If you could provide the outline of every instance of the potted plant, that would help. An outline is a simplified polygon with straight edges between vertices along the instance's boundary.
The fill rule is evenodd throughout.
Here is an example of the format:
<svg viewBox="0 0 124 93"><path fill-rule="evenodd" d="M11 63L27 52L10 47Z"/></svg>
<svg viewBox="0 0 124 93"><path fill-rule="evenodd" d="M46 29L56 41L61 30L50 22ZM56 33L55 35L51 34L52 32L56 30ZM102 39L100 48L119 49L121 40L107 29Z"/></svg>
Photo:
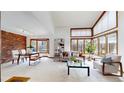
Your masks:
<svg viewBox="0 0 124 93"><path fill-rule="evenodd" d="M85 50L89 55L88 59L90 62L91 58L90 55L93 54L94 54L94 53L96 49L96 48L95 44L91 44L91 42L86 42L86 45Z"/></svg>
<svg viewBox="0 0 124 93"><path fill-rule="evenodd" d="M71 56L70 59L71 62L77 62L77 60L75 56Z"/></svg>

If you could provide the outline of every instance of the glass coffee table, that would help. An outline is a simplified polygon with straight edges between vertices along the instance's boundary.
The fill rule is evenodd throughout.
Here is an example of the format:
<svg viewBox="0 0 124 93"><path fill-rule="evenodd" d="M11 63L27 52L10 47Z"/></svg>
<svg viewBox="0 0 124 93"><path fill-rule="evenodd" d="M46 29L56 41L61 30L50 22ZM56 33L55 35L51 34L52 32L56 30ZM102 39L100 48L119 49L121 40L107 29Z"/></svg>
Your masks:
<svg viewBox="0 0 124 93"><path fill-rule="evenodd" d="M70 72L70 68L83 68L87 69L88 76L90 76L90 67L85 63L81 61L82 62L75 62L67 61L68 73L69 76Z"/></svg>

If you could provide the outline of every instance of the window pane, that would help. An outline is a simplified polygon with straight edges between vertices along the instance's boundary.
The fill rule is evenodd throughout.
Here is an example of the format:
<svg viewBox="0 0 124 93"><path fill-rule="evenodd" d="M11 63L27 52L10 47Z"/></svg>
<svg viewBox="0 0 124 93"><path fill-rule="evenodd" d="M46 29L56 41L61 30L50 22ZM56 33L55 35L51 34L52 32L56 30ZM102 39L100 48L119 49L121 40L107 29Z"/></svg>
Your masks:
<svg viewBox="0 0 124 93"><path fill-rule="evenodd" d="M47 52L47 41L38 41L38 51L41 52Z"/></svg>
<svg viewBox="0 0 124 93"><path fill-rule="evenodd" d="M33 51L36 51L36 42L37 41L33 40L32 39L31 44L33 48Z"/></svg>
<svg viewBox="0 0 124 93"><path fill-rule="evenodd" d="M81 52L82 51L83 53L83 48L84 50L83 45L83 40L78 40L78 51Z"/></svg>
<svg viewBox="0 0 124 93"><path fill-rule="evenodd" d="M105 55L106 53L106 42L105 44L106 41L104 36L102 37L100 37L100 50L99 48L100 55Z"/></svg>
<svg viewBox="0 0 124 93"><path fill-rule="evenodd" d="M81 29L79 30L72 30L71 36L91 36L91 29Z"/></svg>
<svg viewBox="0 0 124 93"><path fill-rule="evenodd" d="M48 47L49 40L44 40L40 39L42 40L36 39L35 40L31 40L31 44L34 48L33 51L36 51L44 53L48 53L49 51L49 45Z"/></svg>
<svg viewBox="0 0 124 93"><path fill-rule="evenodd" d="M117 47L116 44L117 44L116 37L116 33L113 33L115 34L108 35L108 52L111 53L115 53L116 54L117 53L116 48Z"/></svg>
<svg viewBox="0 0 124 93"><path fill-rule="evenodd" d="M96 47L95 54L98 55L98 38L95 38L94 40L94 44Z"/></svg>
<svg viewBox="0 0 124 93"><path fill-rule="evenodd" d="M91 42L91 40L90 39L86 39L85 42L85 48L87 44L87 42ZM85 54L87 54L87 51L85 51Z"/></svg>
<svg viewBox="0 0 124 93"><path fill-rule="evenodd" d="M104 32L105 31L113 28L116 27L116 11L109 11L107 12L106 12L96 25L93 30L94 30L94 34L99 34L97 33Z"/></svg>
<svg viewBox="0 0 124 93"><path fill-rule="evenodd" d="M114 27L116 27L116 12L115 11L111 11L110 13L109 11L108 17L109 21L108 19L108 29L110 29Z"/></svg>
<svg viewBox="0 0 124 93"><path fill-rule="evenodd" d="M73 51L77 51L77 40L72 40L72 49Z"/></svg>

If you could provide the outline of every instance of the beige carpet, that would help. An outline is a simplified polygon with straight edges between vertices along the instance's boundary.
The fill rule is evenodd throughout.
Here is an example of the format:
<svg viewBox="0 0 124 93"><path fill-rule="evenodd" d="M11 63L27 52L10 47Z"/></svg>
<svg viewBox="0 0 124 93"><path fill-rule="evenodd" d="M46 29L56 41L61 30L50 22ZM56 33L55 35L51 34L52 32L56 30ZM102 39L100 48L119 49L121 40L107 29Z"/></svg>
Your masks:
<svg viewBox="0 0 124 93"><path fill-rule="evenodd" d="M23 63L22 61L19 65L15 64L11 64L11 62L7 63L1 65L2 70L1 77L2 81L5 81L11 77L16 76L28 77L32 78L28 81L33 82L108 82L122 82L124 81L124 77L105 76L104 76L95 69L92 68L92 62L87 62L91 69L90 70L90 75L88 78L87 73L87 69L76 69L78 68L72 69L70 71L70 75L67 75L67 68L66 63L62 62L53 62L53 59L47 58L43 57L40 62L32 62L32 64L30 67L26 61Z"/></svg>

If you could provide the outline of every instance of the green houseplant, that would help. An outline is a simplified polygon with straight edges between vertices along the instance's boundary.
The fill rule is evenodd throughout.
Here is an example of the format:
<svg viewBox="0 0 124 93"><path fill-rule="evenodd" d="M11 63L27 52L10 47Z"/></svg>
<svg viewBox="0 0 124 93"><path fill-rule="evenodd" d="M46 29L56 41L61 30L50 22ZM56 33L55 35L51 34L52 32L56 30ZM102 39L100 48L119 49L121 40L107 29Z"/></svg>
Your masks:
<svg viewBox="0 0 124 93"><path fill-rule="evenodd" d="M85 50L89 55L89 56L88 60L92 60L91 59L90 55L93 54L94 54L94 53L96 49L96 48L95 44L93 44L90 42L86 42L86 45Z"/></svg>
<svg viewBox="0 0 124 93"><path fill-rule="evenodd" d="M71 56L69 60L73 62L77 62L77 60L75 56Z"/></svg>

